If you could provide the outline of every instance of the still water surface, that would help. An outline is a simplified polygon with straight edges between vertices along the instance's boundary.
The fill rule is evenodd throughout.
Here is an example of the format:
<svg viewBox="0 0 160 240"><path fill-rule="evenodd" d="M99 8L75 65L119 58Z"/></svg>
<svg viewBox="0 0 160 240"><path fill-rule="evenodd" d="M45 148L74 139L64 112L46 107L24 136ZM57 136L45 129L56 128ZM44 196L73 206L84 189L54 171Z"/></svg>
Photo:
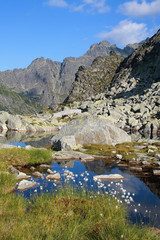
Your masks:
<svg viewBox="0 0 160 240"><path fill-rule="evenodd" d="M146 176L142 172L141 174L132 172L126 167L120 166L114 161L110 162L98 161L87 162L83 164L80 160L72 161L62 161L58 163L53 162L50 169L55 172L59 172L61 176L61 180L59 182L55 182L49 181L45 179L46 172L43 169L44 177L42 178L32 178L39 184L36 188L20 192L17 191L16 193L28 198L35 195L39 194L43 192L47 193L52 191L55 192L65 184L68 183L77 187L80 189L94 190L95 195L104 193L103 194L107 195L109 194L118 199L119 205L121 201L122 202L126 203L128 210L130 220L135 223L136 222L142 224L150 224L153 226L160 228L160 177L155 177L151 175ZM114 174L116 173L121 174L124 178L124 180L118 181L107 181L95 182L92 177L99 174ZM72 176L71 171L73 174Z"/></svg>

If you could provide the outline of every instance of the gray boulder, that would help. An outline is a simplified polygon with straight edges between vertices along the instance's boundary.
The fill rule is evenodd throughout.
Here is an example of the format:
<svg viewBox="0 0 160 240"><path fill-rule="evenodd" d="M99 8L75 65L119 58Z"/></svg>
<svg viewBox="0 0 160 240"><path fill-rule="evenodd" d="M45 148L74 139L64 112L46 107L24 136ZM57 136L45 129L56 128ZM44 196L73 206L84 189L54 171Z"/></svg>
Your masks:
<svg viewBox="0 0 160 240"><path fill-rule="evenodd" d="M58 150L74 150L84 144L108 144L113 145L124 142L129 142L131 141L131 137L124 131L119 128L118 129L115 125L108 121L99 117L88 117L88 115L82 115L75 119L74 119L64 126L61 129L58 134L54 136L51 140L52 145L53 149Z"/></svg>
<svg viewBox="0 0 160 240"><path fill-rule="evenodd" d="M17 190L19 191L23 191L30 188L34 187L38 184L34 181L22 180L18 185Z"/></svg>
<svg viewBox="0 0 160 240"><path fill-rule="evenodd" d="M124 179L124 177L122 175L118 174L111 174L107 175L97 175L93 177L93 180L96 181L102 180L103 181L120 180Z"/></svg>

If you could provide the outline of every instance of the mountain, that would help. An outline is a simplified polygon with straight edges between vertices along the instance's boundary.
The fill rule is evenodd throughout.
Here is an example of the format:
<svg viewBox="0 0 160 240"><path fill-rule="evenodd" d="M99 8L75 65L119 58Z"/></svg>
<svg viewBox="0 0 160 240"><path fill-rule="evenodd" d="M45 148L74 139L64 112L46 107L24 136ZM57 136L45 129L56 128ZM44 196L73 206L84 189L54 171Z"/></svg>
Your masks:
<svg viewBox="0 0 160 240"><path fill-rule="evenodd" d="M81 66L76 74L75 80L72 85L72 89L69 95L66 100L67 101L71 102L72 101L82 101L86 99L91 96L95 96L96 94L101 93L106 91L120 63L123 59L114 52L110 52L110 56L104 57L97 57L93 62L91 66L92 67L87 67Z"/></svg>
<svg viewBox="0 0 160 240"><path fill-rule="evenodd" d="M111 51L115 50L114 51L121 56L127 56L135 49L135 45L128 45L128 47L123 49L123 50L116 47L116 45L111 45L108 41L103 41L98 44L93 44L87 52L82 56L77 58L71 57L65 58L62 63L48 59L40 58L36 59L30 64L28 68L24 69L14 69L13 71L9 70L0 73L0 82L6 89L9 88L8 91L11 91L10 86L12 86L12 91L17 93L21 98L27 99L32 103L34 102L44 108L49 107L54 108L58 104L63 102L71 91L72 85L75 79L75 74L78 70L81 65L88 67L90 66L95 58L99 56L109 56ZM3 105L3 101L1 101L0 109L5 109L5 105ZM1 99L4 99L4 103L6 101L5 96L1 94ZM40 110L38 106L37 111ZM27 112L31 110L28 108ZM24 113L26 110L24 107ZM10 107L12 107L12 103Z"/></svg>
<svg viewBox="0 0 160 240"><path fill-rule="evenodd" d="M42 107L29 99L21 96L10 88L5 86L2 84L0 84L0 111L6 111L13 114L16 113L22 114L25 113L33 113L42 110Z"/></svg>
<svg viewBox="0 0 160 240"><path fill-rule="evenodd" d="M115 96L113 98L121 97L125 97L127 98L131 96L142 95L147 92L153 92L154 86L159 86L160 80L160 29L154 36L149 39L142 45L136 50L127 58L122 62L117 70L115 75L110 85L108 93Z"/></svg>
<svg viewBox="0 0 160 240"><path fill-rule="evenodd" d="M86 88L86 92L89 96L89 91L93 91L94 86L98 81L98 74L97 69L101 64L94 64L89 68L79 69L79 72L77 76L77 82L74 83L74 88L71 92L71 97L76 97L76 95L77 87L80 94L86 96L85 100L81 101L79 96L78 102L73 101L69 103L71 108L77 108L89 113L93 116L101 115L101 117L115 123L117 127L127 130L131 132L138 131L144 135L149 134L148 137L153 138L153 134L159 135L160 131L160 29L155 35L146 41L140 46L129 56L123 60L115 71L113 78L108 86L107 91L104 85L104 91L96 95L87 97L84 92L80 92ZM102 65L102 72L107 74L107 67ZM94 82L94 70L96 74L96 81ZM91 87L90 79L95 83ZM104 74L101 81L105 81L105 76Z"/></svg>

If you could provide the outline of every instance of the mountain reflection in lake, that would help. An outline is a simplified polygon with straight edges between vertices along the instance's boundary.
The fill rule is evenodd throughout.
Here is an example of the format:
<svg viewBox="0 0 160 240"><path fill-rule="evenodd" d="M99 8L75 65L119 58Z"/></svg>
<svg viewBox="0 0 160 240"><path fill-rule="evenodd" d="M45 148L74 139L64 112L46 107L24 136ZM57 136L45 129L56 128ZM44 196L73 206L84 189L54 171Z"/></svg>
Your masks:
<svg viewBox="0 0 160 240"><path fill-rule="evenodd" d="M100 194L109 194L116 198L119 205L123 202L127 203L128 209L129 217L132 222L137 222L143 224L148 223L156 227L160 227L160 177L156 176L153 177L152 174L146 174L145 172L137 173L133 172L125 165L121 165L119 166L117 162L113 161L108 162L100 161L95 161L83 163L79 160L73 161L67 161L53 162L50 169L61 174L61 180L58 182L54 182L46 180L46 170L43 170L37 167L36 171L40 171L44 173L44 178L32 178L40 185L36 188L35 188L21 192L15 192L29 198L34 195L43 192L56 192L58 188L62 188L64 184L68 183L75 186L80 189L94 190L95 195ZM94 182L92 177L98 174L114 174L116 173L121 174L124 178L124 180L118 181L108 181ZM31 175L31 171L26 169L22 169Z"/></svg>
<svg viewBox="0 0 160 240"><path fill-rule="evenodd" d="M30 145L34 147L48 147L46 146L50 145L50 141L53 135L54 135L58 132L24 132L12 131L8 131L6 132L2 133L0 137L0 143L8 144L11 143L25 143L26 145Z"/></svg>
<svg viewBox="0 0 160 240"><path fill-rule="evenodd" d="M57 133L56 131L50 132L27 132L9 131L4 132L6 131L0 133L0 143L6 143L4 144L13 143L17 143L18 146L18 143L25 143L26 145L30 145L34 147L45 147L50 145L52 136L56 134ZM138 132L131 133L130 131L132 141L139 141L144 140L148 141L150 139L150 135L149 134L143 135ZM154 135L152 139L157 140L159 140L160 139L160 135Z"/></svg>

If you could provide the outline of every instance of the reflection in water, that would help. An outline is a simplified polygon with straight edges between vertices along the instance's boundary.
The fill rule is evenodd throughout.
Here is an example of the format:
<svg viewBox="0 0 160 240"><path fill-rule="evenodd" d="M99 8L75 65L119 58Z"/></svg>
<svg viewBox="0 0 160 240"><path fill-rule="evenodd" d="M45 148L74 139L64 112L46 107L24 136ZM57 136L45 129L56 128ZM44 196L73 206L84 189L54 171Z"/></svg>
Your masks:
<svg viewBox="0 0 160 240"><path fill-rule="evenodd" d="M0 143L6 143L4 144L13 143L17 143L21 142L25 143L34 147L43 147L48 146L53 135L54 135L58 132L24 132L12 131L8 131L6 132L2 132L0 138Z"/></svg>
<svg viewBox="0 0 160 240"><path fill-rule="evenodd" d="M137 222L145 224L149 223L153 226L160 227L160 198L157 196L160 191L160 177L153 177L151 174L146 176L142 173L137 175L135 172L131 172L128 168L122 166L118 166L118 163L114 161L107 163L103 161L99 161L87 162L83 165L80 160L71 161L63 161L59 164L56 162L52 163L51 167L52 171L60 172L61 176L61 180L59 182L55 182L47 181L45 177L47 173L39 168L35 169L44 173L45 174L43 178L37 179L33 177L33 180L37 181L40 185L36 189L32 189L21 192L17 192L17 194L21 194L27 197L33 196L35 192L39 194L43 191L46 192L53 191L53 192L57 191L57 188L61 188L67 181L69 184L76 185L80 189L86 188L89 190L91 189L95 191L95 195L100 193L109 194L123 202L127 204L128 211L130 218L133 222ZM111 174L119 173L124 177L124 180L118 181L110 181L94 182L92 177L98 174ZM26 170L28 174L31 174L30 170ZM74 173L68 175L67 171Z"/></svg>
<svg viewBox="0 0 160 240"><path fill-rule="evenodd" d="M53 135L54 135L58 132L55 131L51 132L27 132L9 131L2 131L4 132L0 133L0 143L6 143L4 144L13 143L23 142L34 147L44 147L50 145L50 141ZM129 133L131 136L132 141L141 141L142 139L147 141L150 140L150 135L142 135L138 132L134 132L134 133L129 132ZM156 135L152 136L154 140L160 140L160 136Z"/></svg>

